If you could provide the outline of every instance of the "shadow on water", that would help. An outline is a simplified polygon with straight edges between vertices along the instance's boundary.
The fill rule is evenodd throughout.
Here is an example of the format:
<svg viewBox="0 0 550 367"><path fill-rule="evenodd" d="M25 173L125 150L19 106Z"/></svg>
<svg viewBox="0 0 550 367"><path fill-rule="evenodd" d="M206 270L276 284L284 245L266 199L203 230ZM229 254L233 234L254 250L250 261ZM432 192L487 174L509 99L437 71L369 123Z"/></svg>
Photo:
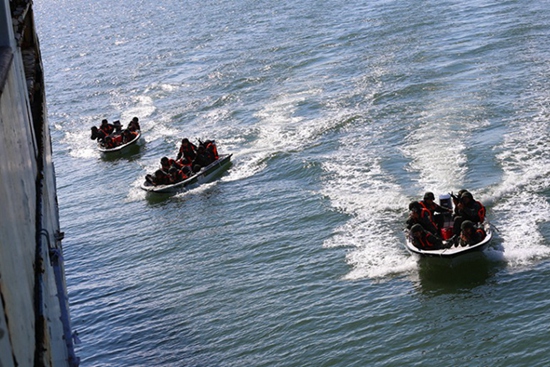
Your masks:
<svg viewBox="0 0 550 367"><path fill-rule="evenodd" d="M146 195L146 200L149 205L154 206L159 206L159 205L167 203L169 200L175 196L175 194L171 193L155 193L147 192Z"/></svg>
<svg viewBox="0 0 550 367"><path fill-rule="evenodd" d="M474 253L453 260L428 258L419 260L419 284L423 293L437 294L442 293L450 293L459 292L472 289L487 284L504 266L502 263L493 261L482 252Z"/></svg>

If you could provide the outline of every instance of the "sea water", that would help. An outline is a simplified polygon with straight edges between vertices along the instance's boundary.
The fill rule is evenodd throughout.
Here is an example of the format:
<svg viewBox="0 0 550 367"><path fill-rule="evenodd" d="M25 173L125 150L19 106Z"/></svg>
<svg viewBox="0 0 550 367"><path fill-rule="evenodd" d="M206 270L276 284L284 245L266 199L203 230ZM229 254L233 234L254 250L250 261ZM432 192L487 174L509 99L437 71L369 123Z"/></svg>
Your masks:
<svg viewBox="0 0 550 367"><path fill-rule="evenodd" d="M548 311L550 299L550 140L549 135L550 15L547 1L292 1L88 1L44 0L35 3L37 29L41 41L58 188L66 270L73 326L83 342L76 348L84 366L548 366ZM409 201L420 199L426 191L445 194L467 188L487 206L488 216L498 231L490 249L474 257L451 263L419 262L405 251L403 229ZM183 137L193 140L215 139L220 153L233 153L233 164L219 180L173 196L149 197L139 187L146 175L158 168L161 156L174 156ZM134 155L110 159L102 158L90 137L90 128L105 118L126 123L139 116L145 145Z"/></svg>

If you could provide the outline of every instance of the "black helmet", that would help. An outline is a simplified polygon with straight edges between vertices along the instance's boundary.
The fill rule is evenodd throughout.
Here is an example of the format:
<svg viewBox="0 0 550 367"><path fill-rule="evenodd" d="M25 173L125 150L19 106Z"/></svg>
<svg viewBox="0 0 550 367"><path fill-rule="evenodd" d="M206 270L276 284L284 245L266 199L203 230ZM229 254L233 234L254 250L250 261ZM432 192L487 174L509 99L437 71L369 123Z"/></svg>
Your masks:
<svg viewBox="0 0 550 367"><path fill-rule="evenodd" d="M464 230L468 228L474 228L474 223L472 221L466 220L463 222L462 222L461 226L461 230Z"/></svg>
<svg viewBox="0 0 550 367"><path fill-rule="evenodd" d="M433 193L431 192L426 192L424 195L424 200L430 200L428 199L435 200L435 197Z"/></svg>
<svg viewBox="0 0 550 367"><path fill-rule="evenodd" d="M464 191L460 196L460 198L461 200L465 198L470 198L468 199L473 200L473 196L470 192L466 191Z"/></svg>
<svg viewBox="0 0 550 367"><path fill-rule="evenodd" d="M421 210L421 204L416 201L414 201L409 204L409 210L415 212L420 212Z"/></svg>
<svg viewBox="0 0 550 367"><path fill-rule="evenodd" d="M412 233L423 232L424 232L424 228L420 224L416 224L412 226L411 231Z"/></svg>

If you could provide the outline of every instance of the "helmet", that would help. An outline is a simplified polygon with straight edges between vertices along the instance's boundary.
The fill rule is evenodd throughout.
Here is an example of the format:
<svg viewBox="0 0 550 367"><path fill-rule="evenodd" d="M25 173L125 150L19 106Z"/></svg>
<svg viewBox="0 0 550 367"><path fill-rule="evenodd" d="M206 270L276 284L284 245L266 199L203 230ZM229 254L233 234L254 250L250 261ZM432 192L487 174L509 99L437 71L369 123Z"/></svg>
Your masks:
<svg viewBox="0 0 550 367"><path fill-rule="evenodd" d="M409 210L415 212L420 212L421 210L421 204L416 201L414 201L409 204Z"/></svg>
<svg viewBox="0 0 550 367"><path fill-rule="evenodd" d="M466 191L464 192L460 195L460 199L461 201L465 198L470 198L468 199L473 200L473 196L470 192Z"/></svg>
<svg viewBox="0 0 550 367"><path fill-rule="evenodd" d="M420 232L424 232L424 228L420 224L416 224L411 227L411 232L414 233Z"/></svg>
<svg viewBox="0 0 550 367"><path fill-rule="evenodd" d="M424 195L424 200L430 200L428 199L435 200L435 197L433 193L431 192L426 192Z"/></svg>
<svg viewBox="0 0 550 367"><path fill-rule="evenodd" d="M463 222L462 222L461 226L461 230L464 230L468 228L474 228L474 223L472 221L466 220Z"/></svg>

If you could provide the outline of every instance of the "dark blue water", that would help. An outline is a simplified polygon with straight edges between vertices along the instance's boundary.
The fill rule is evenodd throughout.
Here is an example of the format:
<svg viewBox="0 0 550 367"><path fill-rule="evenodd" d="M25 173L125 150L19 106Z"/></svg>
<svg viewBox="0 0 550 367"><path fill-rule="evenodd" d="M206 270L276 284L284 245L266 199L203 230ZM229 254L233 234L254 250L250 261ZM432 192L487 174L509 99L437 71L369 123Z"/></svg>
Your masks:
<svg viewBox="0 0 550 367"><path fill-rule="evenodd" d="M83 366L546 366L550 361L547 350L550 261L550 143L549 132L550 18L547 1L423 1L411 3L392 1L304 1L292 3L260 1L42 1L34 5L42 49L58 184L67 277L73 323L83 341L77 351ZM430 190L438 194L467 188L488 207L488 217L499 230L491 248L480 255L451 263L418 262L405 251L402 229L409 201ZM187 192L167 197L148 197L139 187L146 174L156 169L162 155L174 156L182 138L216 140L220 153L233 153L233 165L220 179ZM127 122L135 115L140 118L145 144L137 154L113 159L102 158L89 138L89 128L105 118Z"/></svg>

